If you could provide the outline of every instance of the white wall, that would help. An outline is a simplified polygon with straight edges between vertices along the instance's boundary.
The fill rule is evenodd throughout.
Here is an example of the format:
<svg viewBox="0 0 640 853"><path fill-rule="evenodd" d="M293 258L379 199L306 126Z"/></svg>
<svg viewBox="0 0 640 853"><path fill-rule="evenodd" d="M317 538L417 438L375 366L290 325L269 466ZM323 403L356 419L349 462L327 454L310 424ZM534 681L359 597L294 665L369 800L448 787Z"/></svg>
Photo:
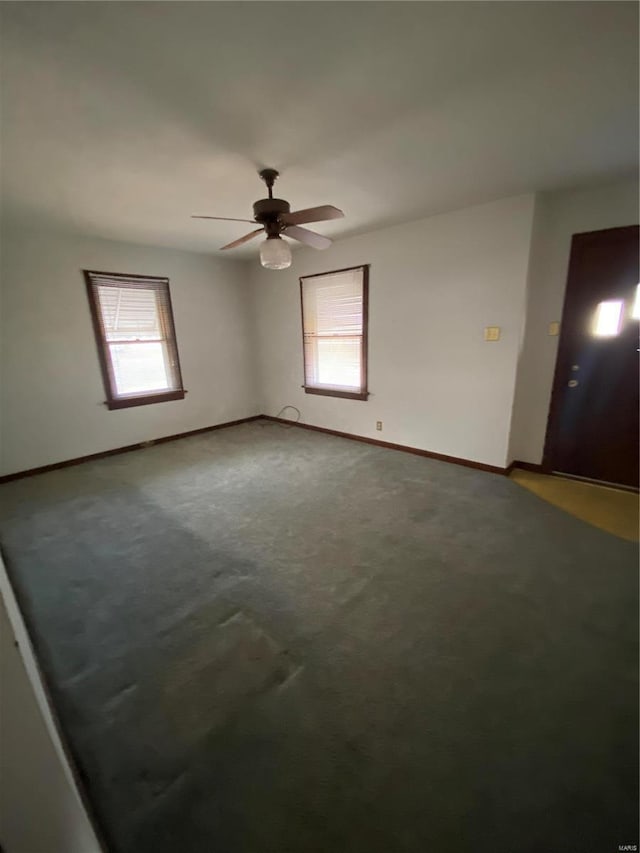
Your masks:
<svg viewBox="0 0 640 853"><path fill-rule="evenodd" d="M523 332L527 273L534 202L533 195L524 195L437 216L340 241L324 252L305 249L295 252L292 268L284 272L262 270L254 259L248 267L253 280L255 318L263 412L274 415L287 403L298 407L307 423L500 466L506 466L517 361ZM372 397L365 402L304 394L303 382L299 275L370 263L369 385ZM488 324L502 327L501 341L486 344L482 332ZM375 431L375 421L383 420L383 432Z"/></svg>
<svg viewBox="0 0 640 853"><path fill-rule="evenodd" d="M510 458L533 463L541 463L559 338L548 335L549 323L561 320L572 234L628 225L638 224L638 184L636 180L629 179L586 189L541 193L537 196L528 289L526 331L518 372L517 392L514 406L513 429L510 447Z"/></svg>
<svg viewBox="0 0 640 853"><path fill-rule="evenodd" d="M257 414L248 288L244 265L203 255L119 243L85 237L23 230L2 224L2 360L1 389L2 421L0 473L9 473ZM188 393L184 400L111 411L102 404L105 399L82 268L169 277L183 380Z"/></svg>

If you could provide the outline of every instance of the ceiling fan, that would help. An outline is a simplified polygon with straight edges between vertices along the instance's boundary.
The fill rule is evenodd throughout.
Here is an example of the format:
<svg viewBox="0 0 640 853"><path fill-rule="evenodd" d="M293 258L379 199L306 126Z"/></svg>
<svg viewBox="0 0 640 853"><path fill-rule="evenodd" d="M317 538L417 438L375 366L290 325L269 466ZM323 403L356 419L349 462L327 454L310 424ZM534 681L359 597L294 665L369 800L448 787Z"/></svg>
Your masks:
<svg viewBox="0 0 640 853"><path fill-rule="evenodd" d="M266 233L266 240L260 245L260 257L262 266L271 269L285 269L291 265L291 251L287 242L283 240L281 234L290 237L316 249L325 249L331 245L331 239L305 228L300 227L300 224L338 219L345 215L342 211L331 205L324 205L292 212L287 201L273 197L273 185L279 174L275 169L265 168L258 173L268 188L268 198L258 200L253 205L254 218L252 220L223 217L195 215L190 218L259 223L259 228L223 246L222 250L231 249L241 245L262 233Z"/></svg>

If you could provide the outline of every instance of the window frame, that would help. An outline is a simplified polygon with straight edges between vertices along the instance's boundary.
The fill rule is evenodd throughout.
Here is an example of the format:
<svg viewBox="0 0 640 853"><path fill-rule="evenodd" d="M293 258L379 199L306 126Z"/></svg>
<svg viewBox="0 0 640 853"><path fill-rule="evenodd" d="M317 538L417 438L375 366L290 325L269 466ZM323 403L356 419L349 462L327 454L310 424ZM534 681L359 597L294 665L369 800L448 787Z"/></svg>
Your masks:
<svg viewBox="0 0 640 853"><path fill-rule="evenodd" d="M369 264L361 264L355 266L322 272L299 277L302 332L303 388L306 394L335 397L354 400L367 401L369 396L368 385L368 351L369 299ZM307 386L306 380L305 333L303 283L307 279L337 274L362 269L362 325L360 369L361 377L360 392L344 391L329 387Z"/></svg>
<svg viewBox="0 0 640 853"><path fill-rule="evenodd" d="M184 399L186 394L181 371L170 290L170 281L168 277L146 276L84 269L84 274L98 356L106 397L105 404L109 410L115 410L169 401ZM167 391L144 393L123 397L118 395L114 371L96 290L100 277L123 281L123 287L129 282L135 285L162 292L165 298L168 311L159 313L159 319L163 329L164 337L172 362L174 374L178 384L177 388Z"/></svg>

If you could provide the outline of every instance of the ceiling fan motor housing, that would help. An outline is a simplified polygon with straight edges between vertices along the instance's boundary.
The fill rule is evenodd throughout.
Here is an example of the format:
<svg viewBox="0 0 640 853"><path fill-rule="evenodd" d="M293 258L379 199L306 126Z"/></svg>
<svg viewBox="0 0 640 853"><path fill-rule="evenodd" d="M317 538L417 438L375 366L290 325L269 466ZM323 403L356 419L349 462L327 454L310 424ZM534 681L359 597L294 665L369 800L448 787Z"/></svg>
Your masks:
<svg viewBox="0 0 640 853"><path fill-rule="evenodd" d="M267 198L256 201L253 205L254 217L257 222L265 226L268 235L271 236L279 233L281 229L279 219L281 215L290 212L290 204L285 200L274 198Z"/></svg>

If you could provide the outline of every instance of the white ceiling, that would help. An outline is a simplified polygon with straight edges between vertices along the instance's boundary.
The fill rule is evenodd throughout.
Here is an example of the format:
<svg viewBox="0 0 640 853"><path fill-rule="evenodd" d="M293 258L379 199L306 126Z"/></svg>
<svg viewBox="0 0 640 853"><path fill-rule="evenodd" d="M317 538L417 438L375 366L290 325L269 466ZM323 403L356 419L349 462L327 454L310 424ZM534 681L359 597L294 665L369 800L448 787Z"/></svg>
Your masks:
<svg viewBox="0 0 640 853"><path fill-rule="evenodd" d="M7 216L127 241L209 251L251 229L243 224L191 221L190 213L250 217L252 202L265 194L255 171L266 164L282 171L276 193L298 208L331 202L345 211L346 220L318 225L316 230L335 237L520 192L593 182L636 170L638 137L638 6L632 2L406 2L246 2L224 3L0 2L2 25L1 83L3 205ZM257 249L250 243L238 256Z"/></svg>

